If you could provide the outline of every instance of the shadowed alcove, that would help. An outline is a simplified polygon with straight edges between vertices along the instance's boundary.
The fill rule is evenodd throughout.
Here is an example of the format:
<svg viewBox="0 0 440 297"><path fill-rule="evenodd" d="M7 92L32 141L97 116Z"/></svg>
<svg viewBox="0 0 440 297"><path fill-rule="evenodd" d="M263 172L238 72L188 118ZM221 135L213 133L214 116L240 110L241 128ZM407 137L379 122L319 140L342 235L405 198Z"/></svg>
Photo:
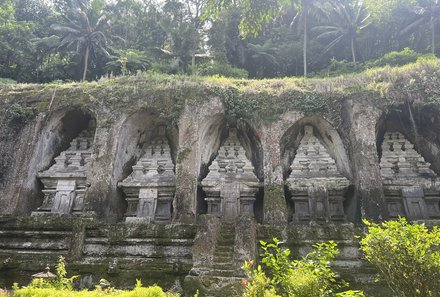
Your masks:
<svg viewBox="0 0 440 297"><path fill-rule="evenodd" d="M45 127L43 129L42 134L34 152L29 170L29 179L26 184L27 190L30 192L28 210L34 210L42 204L44 196L42 192L44 186L37 177L38 173L49 169L55 162L55 158L65 151L71 146L71 142L82 133L86 133L93 140L96 128L96 120L93 114L87 109L72 107L74 108L56 110L52 114L48 116Z"/></svg>
<svg viewBox="0 0 440 297"><path fill-rule="evenodd" d="M127 208L127 203L126 196L117 184L127 178L133 171L133 166L145 153L145 147L148 146L153 139L158 136L158 128L166 126L164 121L160 119L158 111L149 109L136 112L127 117L121 127L118 138L118 144L114 161L113 178L112 176L113 183L112 196L109 202L109 211L108 216L111 220L114 215L117 220L121 220L126 212ZM171 150L171 156L173 164L175 164L176 147L178 139L177 129L167 127L165 132L167 140Z"/></svg>
<svg viewBox="0 0 440 297"><path fill-rule="evenodd" d="M244 149L246 158L250 161L254 169L253 171L259 182L262 183L264 178L263 171L263 155L262 146L254 128L248 123L243 121L239 121L235 123L228 123L223 114L218 113L210 117L201 128L199 136L200 166L198 178L197 205L197 213L202 214L207 212L206 193L202 190L201 181L205 179L209 173L209 169L219 152L219 148L223 145L230 135L232 128L236 133L239 143ZM255 216L258 221L262 221L263 195L263 190L259 187L254 205L254 212Z"/></svg>
<svg viewBox="0 0 440 297"><path fill-rule="evenodd" d="M347 179L349 182L352 178L349 161L344 145L337 131L333 128L329 122L322 118L314 116L301 118L287 130L282 137L280 142L282 169L283 167L283 178L286 183L285 192L290 219L297 211L295 205L292 201L292 190L288 190L288 179L294 181L300 178L308 179L313 177L308 174L315 174L318 178L322 172L322 178L326 176L326 170L333 170L333 173L328 173L329 177L336 176ZM344 196L345 198L343 204L346 219L350 221L356 220L357 212L357 208L353 198L353 187L349 185ZM294 166L302 166L304 171L304 175L302 178L300 172L296 172L292 176L292 164L295 158L301 155L302 160ZM316 169L316 173L310 173L310 168L307 168L315 159L317 164L322 163L322 167L318 169L312 167L312 171ZM303 140L310 139L311 143L304 143L300 154L299 149ZM336 168L329 168L329 166L335 166ZM313 151L313 158L310 149ZM310 159L307 157L310 153ZM321 161L319 158L325 158Z"/></svg>

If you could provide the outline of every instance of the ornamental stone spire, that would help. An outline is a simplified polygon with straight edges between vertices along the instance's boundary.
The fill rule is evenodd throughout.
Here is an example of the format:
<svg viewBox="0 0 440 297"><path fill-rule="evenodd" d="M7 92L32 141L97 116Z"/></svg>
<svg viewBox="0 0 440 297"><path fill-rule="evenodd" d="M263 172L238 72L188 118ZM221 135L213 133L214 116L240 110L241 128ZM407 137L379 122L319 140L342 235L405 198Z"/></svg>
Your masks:
<svg viewBox="0 0 440 297"><path fill-rule="evenodd" d="M328 220L344 220L345 218L343 203L350 181L338 171L335 160L331 157L324 146L314 134L312 126L304 126L304 133L291 166L291 173L286 182L291 193L294 206L293 221Z"/></svg>
<svg viewBox="0 0 440 297"><path fill-rule="evenodd" d="M384 136L384 140L382 144L382 156L380 162L381 173L383 182L386 201L389 213L391 218L396 218L399 216L405 216L411 219L440 219L440 182L436 173L428 167L431 165L414 149L414 145L404 137L403 133L397 132L386 132Z"/></svg>
<svg viewBox="0 0 440 297"><path fill-rule="evenodd" d="M132 168L133 172L124 180L118 184L124 191L128 205L126 215L126 222L168 223L171 221L171 207L175 191L176 180L174 170L174 165L172 161L169 144L166 135L166 127L162 125L158 127L157 136L143 148L144 153L142 156Z"/></svg>
<svg viewBox="0 0 440 297"><path fill-rule="evenodd" d="M31 215L52 214L65 214L78 213L82 211L84 203L84 199L86 188L86 178L89 167L92 154L93 138L93 129L88 129L81 132L78 137L72 140L68 149L64 151L58 156L54 158L55 162L49 169L38 173L37 176L45 187L42 191L44 195L44 199L43 204Z"/></svg>
<svg viewBox="0 0 440 297"><path fill-rule="evenodd" d="M209 167L209 174L201 181L202 187L207 196L205 200L208 202L208 213L221 217L226 220L233 220L241 215L246 215L253 216L254 212L253 208L255 196L259 189L259 181L254 172L254 168L250 160L246 157L246 153L239 141L237 136L237 132L234 127L229 130L229 136L219 150L217 156Z"/></svg>

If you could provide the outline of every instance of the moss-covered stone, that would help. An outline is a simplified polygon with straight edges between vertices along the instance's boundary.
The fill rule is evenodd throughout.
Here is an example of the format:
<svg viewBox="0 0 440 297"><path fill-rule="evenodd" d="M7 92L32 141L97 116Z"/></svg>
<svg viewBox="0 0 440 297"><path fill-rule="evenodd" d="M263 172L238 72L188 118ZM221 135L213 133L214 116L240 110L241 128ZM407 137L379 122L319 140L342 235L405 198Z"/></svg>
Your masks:
<svg viewBox="0 0 440 297"><path fill-rule="evenodd" d="M274 225L283 225L287 224L287 210L285 197L283 187L282 185L268 184L270 185L265 185L264 190L264 223Z"/></svg>

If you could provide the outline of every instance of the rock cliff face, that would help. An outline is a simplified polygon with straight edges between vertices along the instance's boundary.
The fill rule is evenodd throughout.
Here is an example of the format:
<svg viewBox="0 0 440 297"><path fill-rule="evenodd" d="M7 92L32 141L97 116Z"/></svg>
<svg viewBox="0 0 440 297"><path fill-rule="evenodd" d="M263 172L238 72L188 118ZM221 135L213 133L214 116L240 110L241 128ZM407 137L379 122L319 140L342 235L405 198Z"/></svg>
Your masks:
<svg viewBox="0 0 440 297"><path fill-rule="evenodd" d="M173 81L155 89L141 87L155 82L138 80L110 84L106 82L87 85L57 86L27 86L4 89L0 94L3 110L0 125L0 275L4 285L44 268L47 262L54 263L58 255L65 255L75 273L81 274L82 285L87 286L104 276L118 284L129 285L139 276L169 287L183 285L188 293L198 286L208 296L223 288L235 289L236 282L243 276L240 268L242 260L256 258L258 239L282 238L299 254L305 253L314 241L333 239L340 244L339 266L359 282L368 281L370 272L351 273L362 264L354 235L361 233L360 218L381 220L403 215L412 219L435 220L440 218L440 106L410 101L381 102L379 93L366 92L338 95L336 100L324 90L312 96L329 98L330 103L321 108L306 110L294 107L288 100L296 100L295 93L276 101L264 110L272 113L245 118L236 107L247 104L240 101L231 107L229 92L217 87L214 93L193 84L173 86ZM265 92L239 96L243 101L256 96L264 98Z"/></svg>

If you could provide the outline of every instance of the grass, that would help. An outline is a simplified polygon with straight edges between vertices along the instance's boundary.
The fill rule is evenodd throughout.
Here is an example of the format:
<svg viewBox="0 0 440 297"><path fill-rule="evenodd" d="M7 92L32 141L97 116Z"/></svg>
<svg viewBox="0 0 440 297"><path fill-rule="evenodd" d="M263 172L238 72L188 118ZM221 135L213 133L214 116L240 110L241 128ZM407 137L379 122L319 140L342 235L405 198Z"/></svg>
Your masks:
<svg viewBox="0 0 440 297"><path fill-rule="evenodd" d="M295 110L329 117L333 117L340 110L342 102L347 99L369 101L378 106L383 107L409 101L440 106L440 59L419 59L418 62L399 67L386 67L370 69L358 74L349 74L328 78L316 78L244 79L237 79L214 76L208 77L177 75L169 75L146 72L131 76L104 78L99 81L39 84L12 84L0 86L0 104L4 105L4 110L12 103L19 103L23 106L41 111L47 111L49 105L53 108L76 105L92 108L96 106L108 106L114 110L123 110L128 114L145 107L157 109L165 118L174 121L178 119L188 101L203 103L216 96L222 99L226 107L226 114L232 118L252 121L271 120L287 110Z"/></svg>

